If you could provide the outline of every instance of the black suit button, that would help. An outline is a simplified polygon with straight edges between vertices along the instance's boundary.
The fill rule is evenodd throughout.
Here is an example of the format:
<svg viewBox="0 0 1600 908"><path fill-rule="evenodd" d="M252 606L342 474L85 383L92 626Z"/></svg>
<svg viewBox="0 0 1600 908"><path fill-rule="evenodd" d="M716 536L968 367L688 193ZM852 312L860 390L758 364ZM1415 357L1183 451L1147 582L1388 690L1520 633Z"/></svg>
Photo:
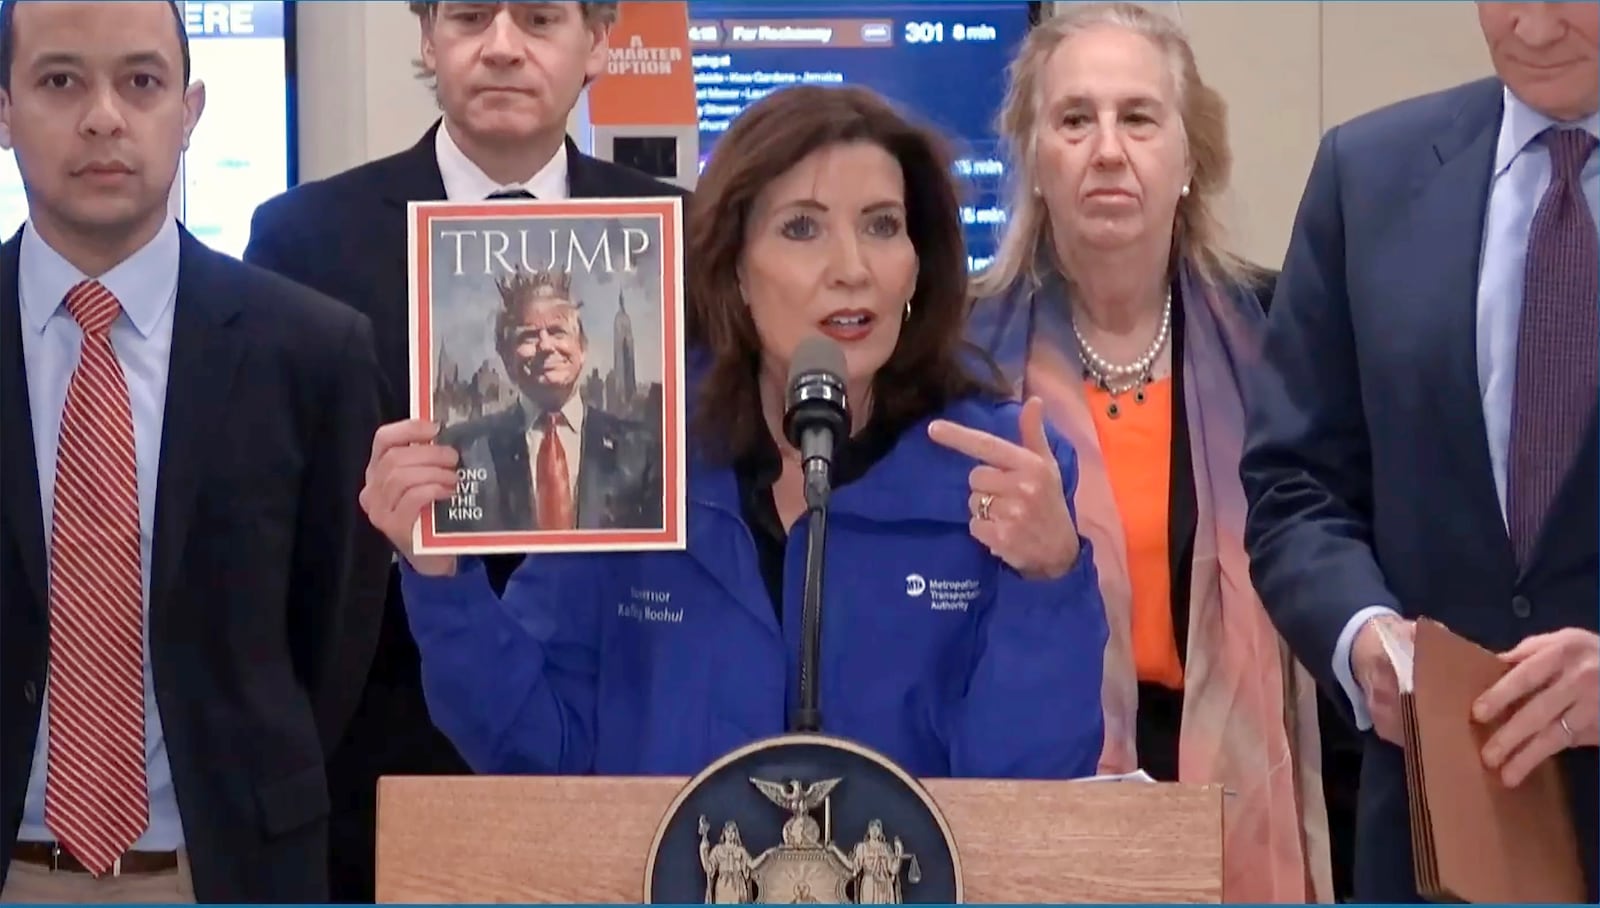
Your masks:
<svg viewBox="0 0 1600 908"><path fill-rule="evenodd" d="M38 696L37 685L32 681L26 681L23 686L23 695L26 702L30 705L36 704Z"/></svg>
<svg viewBox="0 0 1600 908"><path fill-rule="evenodd" d="M1519 618L1524 619L1529 618L1532 613L1532 604L1528 598L1521 595L1513 596L1511 607L1514 615Z"/></svg>

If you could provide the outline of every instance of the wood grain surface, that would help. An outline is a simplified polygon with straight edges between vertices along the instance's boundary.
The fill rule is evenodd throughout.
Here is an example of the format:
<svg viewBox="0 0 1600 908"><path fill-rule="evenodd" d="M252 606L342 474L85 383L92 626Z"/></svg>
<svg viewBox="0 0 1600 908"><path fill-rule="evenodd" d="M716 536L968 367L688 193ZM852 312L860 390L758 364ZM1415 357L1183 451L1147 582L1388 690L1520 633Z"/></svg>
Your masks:
<svg viewBox="0 0 1600 908"><path fill-rule="evenodd" d="M664 813L687 779L662 777L391 777L380 780L376 859L377 901L389 903L641 903L647 854ZM1036 782L930 779L923 782L950 824L964 869L964 901L975 903L1213 903L1221 901L1222 789L1215 786L1128 783Z"/></svg>

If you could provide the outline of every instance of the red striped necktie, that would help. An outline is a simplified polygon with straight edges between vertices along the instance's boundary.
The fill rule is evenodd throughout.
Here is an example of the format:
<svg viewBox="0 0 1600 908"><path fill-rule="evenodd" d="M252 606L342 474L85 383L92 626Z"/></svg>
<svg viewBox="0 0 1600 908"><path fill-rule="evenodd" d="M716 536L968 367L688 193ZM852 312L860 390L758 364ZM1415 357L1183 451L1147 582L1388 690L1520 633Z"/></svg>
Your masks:
<svg viewBox="0 0 1600 908"><path fill-rule="evenodd" d="M148 826L149 806L144 754L143 612L136 466L132 416L127 381L109 339L110 326L122 309L117 299L97 281L86 281L71 289L64 304L84 333L80 361L70 380L61 427L54 486L49 589L50 619L48 749L45 818L60 845L98 876L112 870Z"/></svg>

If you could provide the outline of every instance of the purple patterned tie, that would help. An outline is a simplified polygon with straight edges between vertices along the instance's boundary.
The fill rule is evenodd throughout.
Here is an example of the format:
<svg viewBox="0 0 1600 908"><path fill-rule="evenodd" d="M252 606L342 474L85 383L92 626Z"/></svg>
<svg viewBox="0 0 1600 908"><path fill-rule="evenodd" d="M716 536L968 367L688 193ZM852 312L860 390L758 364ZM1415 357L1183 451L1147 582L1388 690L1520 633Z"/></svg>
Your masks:
<svg viewBox="0 0 1600 908"><path fill-rule="evenodd" d="M1529 238L1516 368L1508 470L1508 514L1511 540L1520 564L1527 566L1550 505L1571 467L1596 405L1597 376L1600 372L1600 238L1582 191L1579 174L1598 141L1586 130L1553 128L1540 135L1550 152L1551 182L1533 217Z"/></svg>

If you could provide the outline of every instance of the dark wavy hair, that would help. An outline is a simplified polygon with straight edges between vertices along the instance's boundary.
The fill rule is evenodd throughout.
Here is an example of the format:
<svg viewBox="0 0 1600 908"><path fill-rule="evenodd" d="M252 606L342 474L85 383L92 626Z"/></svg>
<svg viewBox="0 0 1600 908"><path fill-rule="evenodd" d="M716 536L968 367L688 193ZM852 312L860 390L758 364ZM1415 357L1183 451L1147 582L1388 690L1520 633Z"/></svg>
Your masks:
<svg viewBox="0 0 1600 908"><path fill-rule="evenodd" d="M697 437L704 455L729 462L753 451L768 428L763 418L757 380L761 349L754 322L738 288L737 267L746 242L748 221L761 190L817 150L842 143L868 142L881 147L898 161L904 175L907 230L920 263L908 321L903 325L896 348L872 381L873 420L904 426L942 409L950 401L972 395L1004 395L999 384L980 380L965 368L973 353L963 338L969 311L967 261L959 198L947 143L935 133L912 122L877 94L860 87L826 87L805 85L776 90L743 112L719 141L696 186L687 217L686 332L691 348L708 359L693 409Z"/></svg>

